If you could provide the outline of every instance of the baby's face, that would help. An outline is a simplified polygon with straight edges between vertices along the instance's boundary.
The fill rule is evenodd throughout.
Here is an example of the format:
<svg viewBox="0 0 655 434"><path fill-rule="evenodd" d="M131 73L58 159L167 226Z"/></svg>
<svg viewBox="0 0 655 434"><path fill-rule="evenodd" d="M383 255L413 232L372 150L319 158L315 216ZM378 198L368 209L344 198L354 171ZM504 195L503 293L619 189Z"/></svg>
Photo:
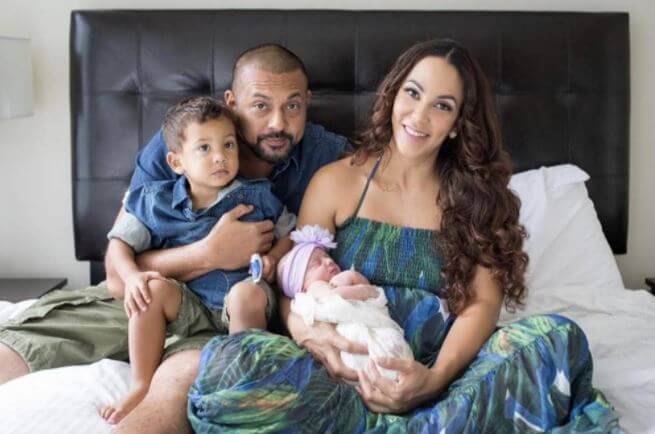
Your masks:
<svg viewBox="0 0 655 434"><path fill-rule="evenodd" d="M303 284L303 291L306 290L309 285L317 281L322 281L329 282L331 278L338 274L341 271L339 267L331 257L323 250L319 248L315 248L312 253L309 260L306 271Z"/></svg>

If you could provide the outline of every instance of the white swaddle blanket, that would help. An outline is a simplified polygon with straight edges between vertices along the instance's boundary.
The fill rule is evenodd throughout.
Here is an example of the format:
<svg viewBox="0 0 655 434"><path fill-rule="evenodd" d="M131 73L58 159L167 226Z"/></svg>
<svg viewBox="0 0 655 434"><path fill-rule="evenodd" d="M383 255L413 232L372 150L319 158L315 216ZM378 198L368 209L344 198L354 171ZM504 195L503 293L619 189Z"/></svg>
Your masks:
<svg viewBox="0 0 655 434"><path fill-rule="evenodd" d="M302 317L306 325L312 325L314 321L320 321L334 323L339 334L349 340L367 345L369 355L364 355L341 352L341 358L345 365L354 370L366 370L370 358L383 357L413 358L413 353L405 340L402 328L390 317L385 294L382 288L376 287L379 296L362 301L358 300L347 300L336 294L323 295L318 297L310 291L305 293L297 293L291 304L291 310ZM393 380L397 375L396 371L382 368L376 365L381 374Z"/></svg>

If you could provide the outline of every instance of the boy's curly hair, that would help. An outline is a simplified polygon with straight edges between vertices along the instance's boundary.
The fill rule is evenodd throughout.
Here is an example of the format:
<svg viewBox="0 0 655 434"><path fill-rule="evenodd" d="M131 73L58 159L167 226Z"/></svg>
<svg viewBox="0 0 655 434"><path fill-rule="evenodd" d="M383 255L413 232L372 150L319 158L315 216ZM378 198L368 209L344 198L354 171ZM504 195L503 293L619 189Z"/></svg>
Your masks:
<svg viewBox="0 0 655 434"><path fill-rule="evenodd" d="M185 133L187 125L192 122L203 123L210 120L218 119L224 117L228 119L234 124L238 134L238 121L234 112L223 103L211 97L205 96L197 96L185 99L179 102L170 108L166 112L162 128L164 140L167 146L170 151L179 151L185 139Z"/></svg>

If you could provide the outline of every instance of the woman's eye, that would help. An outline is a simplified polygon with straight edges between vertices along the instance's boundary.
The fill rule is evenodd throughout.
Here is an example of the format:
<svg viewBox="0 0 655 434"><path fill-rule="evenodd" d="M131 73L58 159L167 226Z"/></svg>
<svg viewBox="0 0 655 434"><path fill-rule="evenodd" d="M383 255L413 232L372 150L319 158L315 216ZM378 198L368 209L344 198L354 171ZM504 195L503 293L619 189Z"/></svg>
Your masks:
<svg viewBox="0 0 655 434"><path fill-rule="evenodd" d="M448 104L441 102L439 102L435 104L435 107L439 110L448 111L452 111L452 107Z"/></svg>
<svg viewBox="0 0 655 434"><path fill-rule="evenodd" d="M419 95L417 91L414 89L410 87L406 88L405 87L405 92L411 97L415 99L417 99Z"/></svg>
<svg viewBox="0 0 655 434"><path fill-rule="evenodd" d="M235 143L230 141L231 142L226 142L225 145L225 149L231 149L235 148L236 144Z"/></svg>
<svg viewBox="0 0 655 434"><path fill-rule="evenodd" d="M209 151L210 147L208 144L201 144L198 149L203 152L205 152Z"/></svg>

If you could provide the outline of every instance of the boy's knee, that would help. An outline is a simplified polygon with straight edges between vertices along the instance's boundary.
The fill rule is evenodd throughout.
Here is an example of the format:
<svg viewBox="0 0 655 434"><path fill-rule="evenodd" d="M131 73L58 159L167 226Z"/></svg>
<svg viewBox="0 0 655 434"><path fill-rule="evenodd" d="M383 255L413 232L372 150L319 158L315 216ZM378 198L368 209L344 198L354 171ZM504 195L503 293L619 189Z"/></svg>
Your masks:
<svg viewBox="0 0 655 434"><path fill-rule="evenodd" d="M168 280L156 279L152 280L148 281L148 287L152 296L153 300L166 300L178 294L180 291L179 287L174 283Z"/></svg>
<svg viewBox="0 0 655 434"><path fill-rule="evenodd" d="M265 291L256 284L249 282L240 282L232 287L228 296L228 309L230 312L243 311L248 311L262 310L266 308L268 301Z"/></svg>

